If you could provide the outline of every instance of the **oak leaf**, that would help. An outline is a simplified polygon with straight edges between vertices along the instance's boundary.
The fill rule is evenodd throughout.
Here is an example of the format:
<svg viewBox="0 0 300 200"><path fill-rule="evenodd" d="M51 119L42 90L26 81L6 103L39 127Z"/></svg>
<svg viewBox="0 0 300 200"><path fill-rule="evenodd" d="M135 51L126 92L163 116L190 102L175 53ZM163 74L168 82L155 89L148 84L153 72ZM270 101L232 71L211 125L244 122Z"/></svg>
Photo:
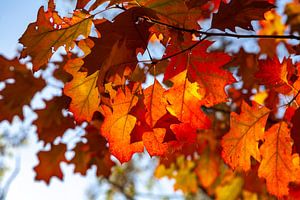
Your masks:
<svg viewBox="0 0 300 200"><path fill-rule="evenodd" d="M256 20L264 20L264 13L276 7L267 0L242 0L244 1L236 0L231 0L229 4L221 2L218 13L213 14L212 23L212 27L223 31L227 29L234 31L236 26L249 30L253 30L251 23L251 21Z"/></svg>
<svg viewBox="0 0 300 200"><path fill-rule="evenodd" d="M290 136L290 131L286 122L282 122L275 124L271 128L267 130L264 136L264 142L260 148L260 151L262 156L262 160L258 170L258 176L266 179L266 181L268 192L278 197L281 197L290 193L288 187L289 183L295 180L295 169L292 160L292 140Z"/></svg>
<svg viewBox="0 0 300 200"><path fill-rule="evenodd" d="M79 11L75 11L72 18L61 18L55 10L49 6L48 10L45 12L43 7L40 8L38 14L36 22L30 24L25 32L19 40L20 43L24 45L24 47L21 53L21 57L23 58L29 55L32 59L33 68L36 72L42 65L46 64L51 57L54 51L56 51L60 46L64 46L67 51L71 50L75 45L75 40L81 35L85 37L89 36L92 23L92 19L89 15Z"/></svg>
<svg viewBox="0 0 300 200"><path fill-rule="evenodd" d="M43 140L45 144L49 143L53 143L56 138L58 137L62 137L66 130L70 128L74 128L75 127L74 120L72 117L63 115L63 109L68 109L71 99L66 96L62 96L58 97L55 97L46 103L46 107L44 109L40 109L35 111L37 113L38 117L33 123L37 126L37 132L39 140Z"/></svg>
<svg viewBox="0 0 300 200"><path fill-rule="evenodd" d="M99 133L98 129L90 125L85 128L86 133L84 137L86 140L86 142L81 142L77 143L75 148L72 150L75 152L75 156L68 162L75 165L74 172L77 172L83 175L86 175L87 170L91 168L91 166L96 165L97 169L97 176L101 176L108 177L111 172L111 168L114 164L110 159L110 154L106 145L106 140Z"/></svg>
<svg viewBox="0 0 300 200"><path fill-rule="evenodd" d="M95 45L91 50L93 51L83 59L84 63L82 67L88 70L88 74L91 74L98 70L101 70L101 76L106 76L110 73L114 73L120 68L130 67L132 69L136 68L137 60L136 55L137 49L146 49L148 40L150 36L149 28L153 25L145 20L143 21L139 20L139 17L148 16L146 17L157 18L153 11L144 7L133 7L116 16L113 20L113 22L107 21L100 23L95 26L102 36L99 38L91 38ZM99 80L102 81L106 78L104 77Z"/></svg>
<svg viewBox="0 0 300 200"><path fill-rule="evenodd" d="M37 92L41 90L45 87L45 81L41 78L35 78L30 70L24 65L19 63L16 59L8 60L3 57L0 57L0 64L3 74L0 75L1 79L5 80L6 79L14 79L14 82L7 82L5 88L0 91L0 95L2 96L0 100L0 110L1 114L0 116L0 120L7 120L12 121L13 117L16 115L22 119L24 118L23 113L23 106L29 105L32 99Z"/></svg>
<svg viewBox="0 0 300 200"><path fill-rule="evenodd" d="M159 82L155 79L153 85L150 86L144 90L144 96L145 96L144 100L147 111L145 115L146 115L146 121L150 127L154 127L157 121L163 116L167 113L166 107L168 104L166 99L164 96L165 89L163 88Z"/></svg>
<svg viewBox="0 0 300 200"><path fill-rule="evenodd" d="M171 58L165 73L164 80L167 80L175 76L181 72L187 69L187 76L189 80L193 83L195 81L199 83L199 90L203 96L203 104L209 107L222 102L227 101L227 95L224 89L226 85L232 84L235 80L231 73L221 68L231 60L230 56L224 53L220 52L208 52L207 49L211 46L213 42L206 40L202 41L190 51L186 51L176 56ZM186 44L181 46L175 46L173 45L168 48L166 56L172 55L175 52L179 52L187 46L190 46ZM213 92L217 90L218 92Z"/></svg>
<svg viewBox="0 0 300 200"><path fill-rule="evenodd" d="M165 135L166 133L166 129L160 128L154 128L153 131L149 132L145 132L143 135L143 142L150 156L160 156L164 155L167 151L169 147L169 144L166 142L164 142Z"/></svg>
<svg viewBox="0 0 300 200"><path fill-rule="evenodd" d="M258 78L260 83L266 85L266 86L275 90L280 93L287 94L292 90L292 88L290 84L288 78L289 72L292 68L290 59L285 59L281 64L277 56L276 55L273 59L269 58L266 60L259 60L259 71L255 74L256 78Z"/></svg>
<svg viewBox="0 0 300 200"><path fill-rule="evenodd" d="M162 22L176 26L187 28L192 28L199 29L199 25L195 22L202 18L209 17L205 13L201 11L200 7L195 7L191 5L187 5L187 1L177 0L163 0L159 1L153 0L137 0L138 4L143 6L149 8L155 12ZM154 32L158 33L162 33L165 37L169 36L174 37L177 33L165 27L161 26L155 26Z"/></svg>
<svg viewBox="0 0 300 200"><path fill-rule="evenodd" d="M170 80L175 84L168 90L164 93L170 105L167 106L167 109L172 115L177 117L181 122L186 123L190 123L192 127L203 129L209 128L210 122L208 118L200 109L201 105L201 101L203 97L198 91L200 86L196 83L192 83L188 80L187 75L185 70Z"/></svg>
<svg viewBox="0 0 300 200"><path fill-rule="evenodd" d="M48 151L40 151L37 155L39 160L39 164L33 168L36 173L36 175L35 179L44 181L48 184L49 184L52 177L56 177L62 180L63 178L63 174L60 167L60 163L63 162L67 162L65 155L67 149L66 145L61 143L61 144L56 145L52 145L50 150Z"/></svg>
<svg viewBox="0 0 300 200"><path fill-rule="evenodd" d="M74 59L76 60L71 60L66 64L64 68L68 73L72 74L73 78L70 82L66 83L63 90L64 94L72 98L72 100L69 109L74 115L74 117L77 122L90 121L92 119L94 112L99 109L100 99L99 91L96 86L99 73L97 70L94 74L87 76L87 72L81 72L77 71L80 67L82 65L82 61L79 59Z"/></svg>
<svg viewBox="0 0 300 200"><path fill-rule="evenodd" d="M270 112L266 107L258 107L260 106L252 101L253 106L251 107L245 102L243 100L241 107L241 112L239 115L233 112L231 113L230 118L230 131L223 136L221 143L222 147L223 147L222 156L224 160L228 165L234 169L241 169L245 171L250 170L251 166L251 156L257 160L260 161L261 158L259 148L258 149L259 140L262 140L267 119Z"/></svg>
<svg viewBox="0 0 300 200"><path fill-rule="evenodd" d="M135 106L138 101L138 97L131 93L128 87L126 87L124 92L120 89L118 89L117 94L112 103L112 110L106 106L102 106L103 112L105 118L100 131L103 136L108 140L109 144L109 150L121 163L129 161L134 153L143 151L143 143L139 142L131 143L131 133L135 125L136 121L136 117L130 114L131 109Z"/></svg>

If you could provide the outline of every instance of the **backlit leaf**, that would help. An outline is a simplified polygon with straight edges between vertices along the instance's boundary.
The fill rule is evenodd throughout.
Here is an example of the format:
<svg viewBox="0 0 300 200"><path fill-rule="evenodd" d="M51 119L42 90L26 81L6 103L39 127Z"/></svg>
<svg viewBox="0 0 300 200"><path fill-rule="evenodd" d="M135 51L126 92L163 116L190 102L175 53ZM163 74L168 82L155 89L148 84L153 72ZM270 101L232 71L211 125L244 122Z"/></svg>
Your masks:
<svg viewBox="0 0 300 200"><path fill-rule="evenodd" d="M87 72L81 72L77 71L82 63L74 60L68 63L65 68L68 72L72 74L73 78L70 82L66 83L64 89L64 94L72 98L69 110L74 114L74 118L79 122L86 121L91 121L93 116L94 112L98 110L100 102L100 97L98 89L96 87L99 73L97 70L94 74L87 76Z"/></svg>
<svg viewBox="0 0 300 200"><path fill-rule="evenodd" d="M134 153L143 151L143 143L139 142L131 143L131 133L135 125L136 121L136 117L129 114L131 110L136 104L138 102L138 98L132 94L131 94L130 90L126 86L124 93L120 88L117 92L117 94L112 104L112 110L105 106L103 106L104 114L105 118L100 131L103 136L107 139L109 143L109 147L110 151L121 163L129 161Z"/></svg>
<svg viewBox="0 0 300 200"><path fill-rule="evenodd" d="M270 193L276 195L277 197L281 197L284 195L288 195L288 184L295 180L295 174L294 167L292 161L292 141L290 135L290 131L287 124L285 122L281 122L274 125L269 129L266 132L264 136L264 142L260 149L262 160L258 172L259 177L266 178L267 188Z"/></svg>
<svg viewBox="0 0 300 200"><path fill-rule="evenodd" d="M23 43L24 48L21 54L22 57L31 56L33 65L35 71L40 69L38 68L48 62L52 55L60 46L64 46L67 51L71 50L75 44L75 40L81 35L88 38L92 24L92 18L88 15L78 11L74 13L72 18L60 18L57 12L53 10L49 6L48 11L44 12L44 7L41 7L38 12L37 21L29 25L26 31L19 40L22 45Z"/></svg>
<svg viewBox="0 0 300 200"><path fill-rule="evenodd" d="M230 123L231 127L229 132L222 138L222 148L223 146L222 156L226 163L234 169L241 169L245 171L250 170L251 164L251 156L260 162L261 158L258 146L259 140L262 140L268 115L271 112L265 107L259 107L259 105L253 102L253 106L251 108L247 103L243 102L241 108L241 112L239 115L233 112L231 114Z"/></svg>

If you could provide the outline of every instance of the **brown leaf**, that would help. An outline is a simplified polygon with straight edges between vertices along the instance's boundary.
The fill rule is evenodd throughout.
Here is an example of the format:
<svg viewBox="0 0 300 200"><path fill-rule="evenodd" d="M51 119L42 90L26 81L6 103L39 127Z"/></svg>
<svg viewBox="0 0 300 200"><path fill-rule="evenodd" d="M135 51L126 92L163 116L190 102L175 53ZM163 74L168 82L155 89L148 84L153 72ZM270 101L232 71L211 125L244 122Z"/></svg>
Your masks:
<svg viewBox="0 0 300 200"><path fill-rule="evenodd" d="M62 137L65 131L70 128L74 128L75 126L74 119L68 115L69 116L64 116L62 112L63 110L68 108L70 103L71 99L66 96L58 96L60 97L55 97L51 100L47 102L46 101L46 106L44 109L40 109L35 111L37 113L38 117L33 123L37 126L38 139L44 141L45 144L54 142L55 138L60 137Z"/></svg>
<svg viewBox="0 0 300 200"><path fill-rule="evenodd" d="M62 162L66 162L65 154L67 149L66 145L61 143L61 144L56 145L52 145L50 150L48 151L40 151L37 155L39 160L39 164L33 168L36 173L36 175L35 179L37 180L41 180L49 184L52 177L56 177L60 179L61 180L63 180L63 174L60 167L60 163Z"/></svg>
<svg viewBox="0 0 300 200"><path fill-rule="evenodd" d="M19 63L16 59L10 60L5 59L0 57L1 62L0 64L3 74L0 75L4 79L10 78L15 80L13 83L7 83L6 86L0 93L2 97L0 101L0 110L1 114L0 116L0 120L7 120L12 121L13 117L16 115L23 119L23 105L29 105L32 99L37 92L41 90L45 87L45 81L41 78L35 78L30 70L28 70L26 66Z"/></svg>
<svg viewBox="0 0 300 200"><path fill-rule="evenodd" d="M242 0L244 1L236 0L232 0L227 4L221 1L220 7L218 13L214 14L213 13L212 26L210 27L225 31L223 30L228 29L234 32L236 26L249 30L253 30L251 23L251 21L256 20L264 20L264 13L276 7L267 0Z"/></svg>

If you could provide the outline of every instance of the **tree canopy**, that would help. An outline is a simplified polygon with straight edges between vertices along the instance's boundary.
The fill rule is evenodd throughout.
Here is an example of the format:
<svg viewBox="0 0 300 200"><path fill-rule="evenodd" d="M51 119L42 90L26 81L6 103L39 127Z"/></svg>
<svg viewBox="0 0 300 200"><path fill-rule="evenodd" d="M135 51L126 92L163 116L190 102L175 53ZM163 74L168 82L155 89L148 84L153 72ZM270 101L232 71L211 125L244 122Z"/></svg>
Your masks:
<svg viewBox="0 0 300 200"><path fill-rule="evenodd" d="M97 166L97 175L109 180L114 166L129 162L134 154L141 153L157 157L159 161L154 173L156 178L167 177L175 179L174 189L192 197L200 192L213 199L300 199L300 185L300 71L299 64L300 2L295 0L278 7L279 1L271 0L115 0L78 0L73 13L63 17L57 10L55 0L49 0L48 6L39 8L37 20L29 25L19 40L23 47L18 57L10 60L0 55L0 81L6 85L0 92L0 120L12 121L14 116L24 119L22 106L30 106L34 95L50 85L46 77L33 75L38 71L43 74L52 67L53 71L52 78L61 83L62 94L45 101L45 108L35 110L38 117L33 123L37 128L38 138L45 146L37 155L40 163L34 167L36 178L49 184L52 177L63 178L60 162L75 165L74 172L85 175L92 166ZM80 141L70 149L63 140L65 131L83 126L85 134L78 137ZM116 185L126 198L133 199L135 194L123 191L121 185ZM252 49L237 43L251 40ZM75 153L70 160L65 154L71 151ZM60 57L59 62L53 57Z"/></svg>

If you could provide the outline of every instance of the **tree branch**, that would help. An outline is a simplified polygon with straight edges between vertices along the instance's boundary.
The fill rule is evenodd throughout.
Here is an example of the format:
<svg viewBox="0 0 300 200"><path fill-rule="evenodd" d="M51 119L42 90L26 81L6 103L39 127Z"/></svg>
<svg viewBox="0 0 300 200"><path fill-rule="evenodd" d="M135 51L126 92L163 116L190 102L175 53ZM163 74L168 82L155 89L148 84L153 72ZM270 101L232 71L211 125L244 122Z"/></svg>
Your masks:
<svg viewBox="0 0 300 200"><path fill-rule="evenodd" d="M20 170L20 157L16 157L15 166L15 167L12 173L8 178L8 179L3 187L3 188L0 189L0 200L5 200L6 196L7 193L10 186L13 181L17 176Z"/></svg>
<svg viewBox="0 0 300 200"><path fill-rule="evenodd" d="M145 17L140 17L141 19L146 20L150 23L152 23L160 25L176 30L186 32L193 34L197 34L209 36L225 37L242 38L248 38L275 39L289 39L300 40L300 36L292 35L263 35L245 34L239 34L223 32L224 33L214 33L210 32L184 28L178 27L153 19Z"/></svg>

